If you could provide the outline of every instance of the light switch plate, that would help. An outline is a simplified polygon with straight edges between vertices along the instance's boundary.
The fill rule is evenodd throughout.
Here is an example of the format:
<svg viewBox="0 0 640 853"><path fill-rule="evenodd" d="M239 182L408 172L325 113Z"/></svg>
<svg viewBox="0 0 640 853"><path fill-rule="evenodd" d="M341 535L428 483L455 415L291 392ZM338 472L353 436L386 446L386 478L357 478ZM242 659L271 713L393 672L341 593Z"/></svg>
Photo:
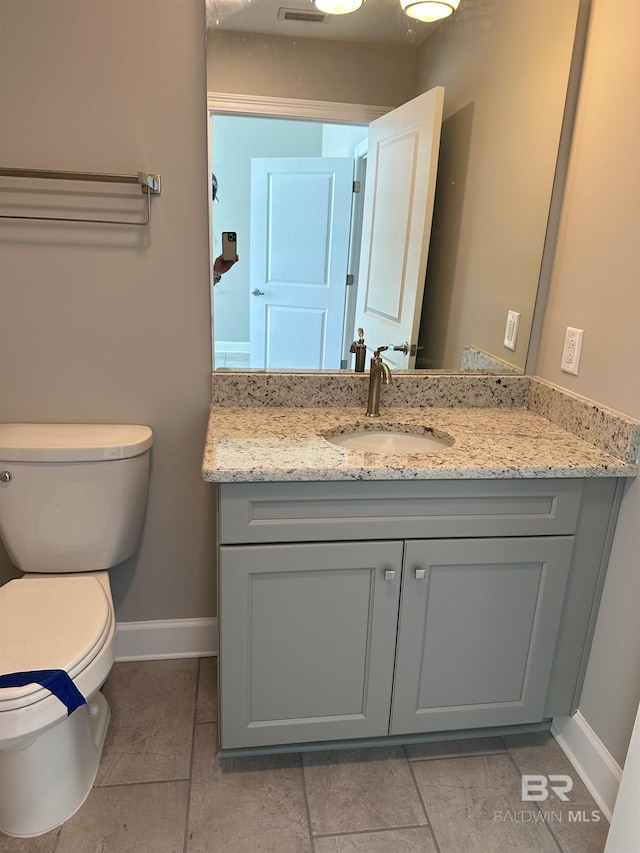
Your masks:
<svg viewBox="0 0 640 853"><path fill-rule="evenodd" d="M505 331L504 346L510 350L515 351L517 338L520 315L520 313L509 310L508 313L507 322Z"/></svg>
<svg viewBox="0 0 640 853"><path fill-rule="evenodd" d="M561 367L561 371L574 375L578 375L582 343L584 330L570 327L567 327L563 352Z"/></svg>

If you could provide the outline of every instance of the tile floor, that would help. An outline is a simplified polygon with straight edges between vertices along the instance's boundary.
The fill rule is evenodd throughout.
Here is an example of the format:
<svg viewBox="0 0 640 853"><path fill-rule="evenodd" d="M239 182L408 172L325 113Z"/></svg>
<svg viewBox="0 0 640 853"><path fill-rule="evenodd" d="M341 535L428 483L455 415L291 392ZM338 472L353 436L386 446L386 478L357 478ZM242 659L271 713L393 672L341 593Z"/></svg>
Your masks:
<svg viewBox="0 0 640 853"><path fill-rule="evenodd" d="M96 783L83 808L62 827L36 839L13 839L0 835L0 853L226 853L452 853L602 853L609 825L602 816L599 822L577 821L576 816L591 817L597 807L551 736L546 733L421 745L215 760L217 707L214 658L116 664L103 690L112 708L112 719ZM575 782L568 804L551 798L541 805L546 822L537 817L536 804L521 802L521 773L568 773Z"/></svg>

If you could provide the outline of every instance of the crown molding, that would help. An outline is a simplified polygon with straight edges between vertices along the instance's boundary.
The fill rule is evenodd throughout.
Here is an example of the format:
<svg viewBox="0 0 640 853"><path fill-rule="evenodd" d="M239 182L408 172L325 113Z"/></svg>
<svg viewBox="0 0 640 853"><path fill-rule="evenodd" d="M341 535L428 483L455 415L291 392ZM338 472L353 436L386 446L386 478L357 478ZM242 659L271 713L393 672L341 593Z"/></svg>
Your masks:
<svg viewBox="0 0 640 853"><path fill-rule="evenodd" d="M237 114L296 119L310 119L329 122L352 124L367 124L392 110L392 107L334 102L303 100L262 96L207 92L207 106L209 111L226 114Z"/></svg>

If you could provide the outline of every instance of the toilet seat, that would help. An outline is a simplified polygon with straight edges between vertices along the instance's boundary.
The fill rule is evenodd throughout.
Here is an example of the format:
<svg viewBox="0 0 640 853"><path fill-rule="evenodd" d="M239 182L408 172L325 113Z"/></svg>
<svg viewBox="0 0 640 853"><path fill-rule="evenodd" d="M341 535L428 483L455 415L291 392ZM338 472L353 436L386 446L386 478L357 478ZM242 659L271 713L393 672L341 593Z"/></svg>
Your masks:
<svg viewBox="0 0 640 853"><path fill-rule="evenodd" d="M97 656L112 633L113 611L105 589L96 576L58 576L52 577L33 577L12 581L0 588L0 674L22 671L49 669L64 669L72 679L80 674ZM22 687L0 689L0 712L23 708L52 695L47 689L35 683Z"/></svg>

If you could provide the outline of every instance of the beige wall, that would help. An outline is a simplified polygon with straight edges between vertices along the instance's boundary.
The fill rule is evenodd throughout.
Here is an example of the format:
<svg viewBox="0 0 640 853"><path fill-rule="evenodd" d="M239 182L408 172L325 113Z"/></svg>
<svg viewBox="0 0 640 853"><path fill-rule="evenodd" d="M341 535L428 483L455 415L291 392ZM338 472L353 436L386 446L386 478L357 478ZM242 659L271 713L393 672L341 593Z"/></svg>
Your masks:
<svg viewBox="0 0 640 853"><path fill-rule="evenodd" d="M640 4L635 0L594 0L564 205L537 370L541 377L640 419ZM629 483L618 523L580 709L616 760L623 764L640 695L640 485L637 480ZM566 326L585 329L579 376L573 377L559 371Z"/></svg>
<svg viewBox="0 0 640 853"><path fill-rule="evenodd" d="M557 0L547 4L529 0L476 0L461 15L448 18L422 46L419 59L418 90L423 92L437 85L445 85L445 106L433 231L437 238L430 253L421 335L425 368L460 365L462 349L472 344L524 370L543 250L578 9L577 0ZM520 326L515 353L503 346L508 310L520 313Z"/></svg>
<svg viewBox="0 0 640 853"><path fill-rule="evenodd" d="M26 0L0 0L0 162L6 166L129 173L144 169L162 174L163 194L152 202L152 224L147 228L26 224L0 224L0 419L21 421L138 422L152 426L155 436L147 517L140 552L111 572L118 618L125 621L213 615L214 611L213 490L200 480L200 465L210 394L210 331L207 208L208 203L204 13L202 0ZM13 573L4 554L2 579Z"/></svg>
<svg viewBox="0 0 640 853"><path fill-rule="evenodd" d="M417 51L409 45L388 46L282 37L220 31L208 36L207 65L208 90L213 92L387 106L398 106L415 95Z"/></svg>

